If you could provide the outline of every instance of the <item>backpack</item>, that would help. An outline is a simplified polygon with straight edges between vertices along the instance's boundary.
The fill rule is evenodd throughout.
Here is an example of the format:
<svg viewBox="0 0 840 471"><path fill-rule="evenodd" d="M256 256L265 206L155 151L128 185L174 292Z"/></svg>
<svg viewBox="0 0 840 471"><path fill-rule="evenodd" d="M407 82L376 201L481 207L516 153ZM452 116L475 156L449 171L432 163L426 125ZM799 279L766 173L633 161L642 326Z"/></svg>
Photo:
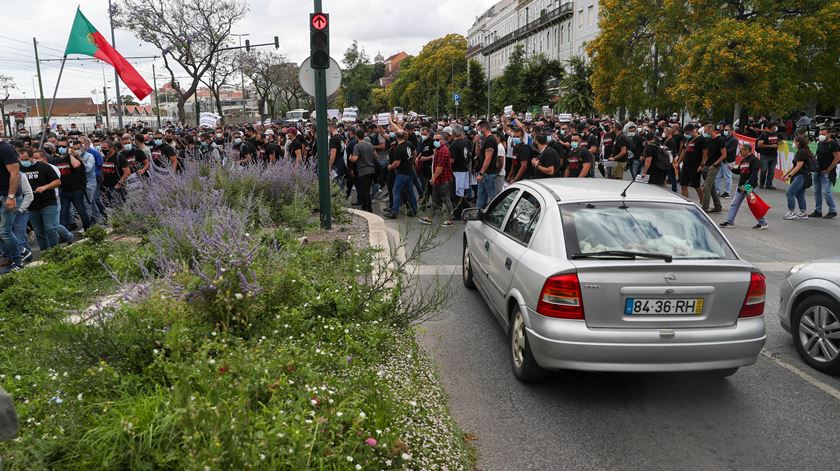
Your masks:
<svg viewBox="0 0 840 471"><path fill-rule="evenodd" d="M659 170L666 171L670 168L671 164L671 154L670 150L665 146L657 146L658 150L654 164Z"/></svg>

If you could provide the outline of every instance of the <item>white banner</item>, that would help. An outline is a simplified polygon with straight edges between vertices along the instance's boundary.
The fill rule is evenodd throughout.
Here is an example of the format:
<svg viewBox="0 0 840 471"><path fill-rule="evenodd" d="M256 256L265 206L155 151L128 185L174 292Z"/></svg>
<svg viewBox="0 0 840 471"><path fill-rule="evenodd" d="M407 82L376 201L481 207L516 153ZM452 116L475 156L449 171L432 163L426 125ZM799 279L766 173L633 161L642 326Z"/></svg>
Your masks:
<svg viewBox="0 0 840 471"><path fill-rule="evenodd" d="M339 109L328 109L327 111L327 115L328 119L332 120L333 119L338 119L342 116Z"/></svg>
<svg viewBox="0 0 840 471"><path fill-rule="evenodd" d="M377 116L377 124L380 125L388 125L390 121L390 113L379 113Z"/></svg>
<svg viewBox="0 0 840 471"><path fill-rule="evenodd" d="M511 117L513 114L513 106L511 105L507 105L509 106L505 106L504 111L504 115L507 117Z"/></svg>
<svg viewBox="0 0 840 471"><path fill-rule="evenodd" d="M209 112L204 112L200 114L200 119L199 121L200 127L204 127L215 128L218 120L221 118L218 114Z"/></svg>

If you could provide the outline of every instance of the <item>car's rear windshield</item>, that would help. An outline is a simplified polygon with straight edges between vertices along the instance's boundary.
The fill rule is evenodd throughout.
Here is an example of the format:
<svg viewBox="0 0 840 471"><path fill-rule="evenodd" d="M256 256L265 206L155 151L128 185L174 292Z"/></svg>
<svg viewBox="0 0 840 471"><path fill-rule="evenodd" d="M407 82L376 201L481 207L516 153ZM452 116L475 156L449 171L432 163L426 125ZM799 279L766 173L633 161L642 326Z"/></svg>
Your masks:
<svg viewBox="0 0 840 471"><path fill-rule="evenodd" d="M570 258L575 254L611 251L625 251L671 255L675 259L732 259L737 258L727 242L696 206L670 203L624 202L600 202L596 203L566 204L559 205L563 221L567 252Z"/></svg>

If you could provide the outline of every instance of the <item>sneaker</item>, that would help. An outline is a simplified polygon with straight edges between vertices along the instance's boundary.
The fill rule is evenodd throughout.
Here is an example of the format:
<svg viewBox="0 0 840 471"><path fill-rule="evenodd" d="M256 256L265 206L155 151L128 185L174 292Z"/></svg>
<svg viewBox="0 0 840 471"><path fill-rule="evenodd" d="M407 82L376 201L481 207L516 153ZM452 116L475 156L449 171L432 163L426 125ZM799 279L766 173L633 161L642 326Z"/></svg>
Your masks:
<svg viewBox="0 0 840 471"><path fill-rule="evenodd" d="M760 189L765 189L765 186L764 185L760 185L759 188Z"/></svg>
<svg viewBox="0 0 840 471"><path fill-rule="evenodd" d="M398 216L393 214L394 213L386 213L382 216L386 219L398 219Z"/></svg>
<svg viewBox="0 0 840 471"><path fill-rule="evenodd" d="M823 219L832 219L838 216L836 212L830 212L823 216Z"/></svg>
<svg viewBox="0 0 840 471"><path fill-rule="evenodd" d="M723 209L721 208L723 207L717 207L707 211L707 213L712 214L717 213L721 213Z"/></svg>
<svg viewBox="0 0 840 471"><path fill-rule="evenodd" d="M727 221L723 222L718 225L722 228L733 228L735 227L734 224Z"/></svg>
<svg viewBox="0 0 840 471"><path fill-rule="evenodd" d="M720 197L721 198L730 198L730 194L728 192L724 192L726 193L721 194Z"/></svg>
<svg viewBox="0 0 840 471"><path fill-rule="evenodd" d="M821 212L819 211L815 211L809 215L809 217L814 218L821 218L823 217Z"/></svg>
<svg viewBox="0 0 840 471"><path fill-rule="evenodd" d="M773 186L766 186L765 189L768 190L776 190L777 188Z"/></svg>
<svg viewBox="0 0 840 471"><path fill-rule="evenodd" d="M444 221L441 225L442 228L446 228L450 227L454 225L453 222L449 221Z"/></svg>
<svg viewBox="0 0 840 471"><path fill-rule="evenodd" d="M33 255L31 251L29 249L23 248L21 251L21 263L26 263L32 260Z"/></svg>
<svg viewBox="0 0 840 471"><path fill-rule="evenodd" d="M768 224L761 224L759 223L752 227L752 229L757 230L765 230L769 228Z"/></svg>
<svg viewBox="0 0 840 471"><path fill-rule="evenodd" d="M9 272L15 272L19 271L23 269L23 265L18 263L12 263L9 267Z"/></svg>
<svg viewBox="0 0 840 471"><path fill-rule="evenodd" d="M431 225L432 223L432 221L428 218L425 217L421 217L417 219L419 223L425 225Z"/></svg>
<svg viewBox="0 0 840 471"><path fill-rule="evenodd" d="M798 213L791 211L789 211L789 212L785 214L783 218L784 220L788 220L799 219L800 217Z"/></svg>
<svg viewBox="0 0 840 471"><path fill-rule="evenodd" d="M802 212L798 213L797 218L801 220L808 220L809 218L808 213L804 211L800 211Z"/></svg>

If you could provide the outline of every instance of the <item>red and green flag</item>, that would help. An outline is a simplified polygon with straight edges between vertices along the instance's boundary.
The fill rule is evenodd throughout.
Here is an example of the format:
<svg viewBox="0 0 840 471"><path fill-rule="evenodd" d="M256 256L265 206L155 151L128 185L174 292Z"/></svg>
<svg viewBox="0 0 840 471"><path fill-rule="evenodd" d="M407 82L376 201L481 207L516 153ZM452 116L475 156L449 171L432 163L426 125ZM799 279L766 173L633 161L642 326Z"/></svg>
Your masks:
<svg viewBox="0 0 840 471"><path fill-rule="evenodd" d="M101 33L96 30L78 8L65 51L65 56L72 54L79 54L94 57L113 66L124 83L134 94L141 101L153 91L149 85L129 62L107 42Z"/></svg>

